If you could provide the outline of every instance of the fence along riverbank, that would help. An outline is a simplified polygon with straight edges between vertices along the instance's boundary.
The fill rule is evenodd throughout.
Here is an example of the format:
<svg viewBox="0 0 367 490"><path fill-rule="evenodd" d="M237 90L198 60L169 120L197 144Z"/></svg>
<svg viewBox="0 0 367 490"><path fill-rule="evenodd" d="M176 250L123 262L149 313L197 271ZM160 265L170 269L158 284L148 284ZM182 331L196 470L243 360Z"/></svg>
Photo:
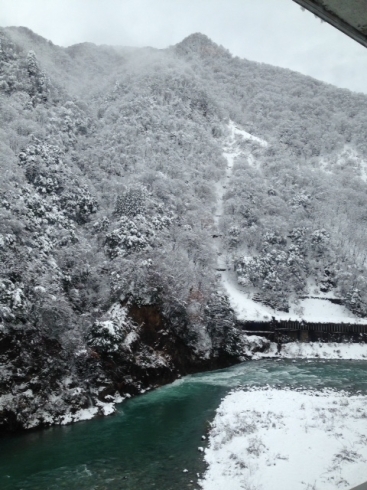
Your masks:
<svg viewBox="0 0 367 490"><path fill-rule="evenodd" d="M272 321L237 321L237 326L250 335L259 335L264 336L274 341L280 341L289 337L293 340L306 341L344 341L348 340L359 341L367 341L367 325L362 324L344 323L333 323L311 322L291 320L277 320L273 319Z"/></svg>

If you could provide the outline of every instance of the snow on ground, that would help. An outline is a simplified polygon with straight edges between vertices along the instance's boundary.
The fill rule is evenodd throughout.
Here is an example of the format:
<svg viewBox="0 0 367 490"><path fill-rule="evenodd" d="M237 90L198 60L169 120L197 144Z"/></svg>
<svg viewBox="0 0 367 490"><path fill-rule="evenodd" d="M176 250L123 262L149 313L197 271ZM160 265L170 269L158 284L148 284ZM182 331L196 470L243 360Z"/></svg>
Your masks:
<svg viewBox="0 0 367 490"><path fill-rule="evenodd" d="M237 319L242 320L270 321L272 316L274 316L274 310L271 308L256 302L251 299L250 294L242 290L238 284L235 276L228 271L221 272L222 279L222 283L231 305L236 315Z"/></svg>
<svg viewBox="0 0 367 490"><path fill-rule="evenodd" d="M217 411L209 436L209 446L205 451L205 459L209 466L201 482L202 490L327 490L348 489L367 481L367 438L366 434L367 420L367 396L355 395L330 390L318 391L302 391L253 388L248 391L237 391L230 394L223 400Z"/></svg>
<svg viewBox="0 0 367 490"><path fill-rule="evenodd" d="M314 342L307 343L301 342L291 342L286 344L282 344L280 352L278 352L277 344L272 342L268 351L264 353L258 353L253 357L257 359L266 358L272 358L276 357L294 359L298 358L307 359L313 359L317 358L322 359L342 359L365 360L367 359L367 344L363 343L340 343L332 342L328 343Z"/></svg>
<svg viewBox="0 0 367 490"><path fill-rule="evenodd" d="M333 174L335 171L347 169L349 175L353 175L360 178L363 182L367 182L367 161L365 161L360 153L354 148L349 145L345 145L343 149L337 154L331 155L327 157L320 158L319 163L321 169L326 173Z"/></svg>
<svg viewBox="0 0 367 490"><path fill-rule="evenodd" d="M266 141L254 136L240 128L232 121L230 120L227 126L229 137L225 140L223 148L223 155L227 162L226 174L224 180L216 184L217 203L214 215L214 221L217 231L218 238L215 239L214 244L214 248L218 255L217 269L226 268L226 255L223 249L220 237L219 222L223 214L223 197L226 190L227 182L230 178L232 174L234 164L237 157L243 155L243 151L239 144L242 140L255 142L265 148L268 144ZM250 152L248 157L249 161L249 164L254 165L254 159Z"/></svg>
<svg viewBox="0 0 367 490"><path fill-rule="evenodd" d="M338 296L336 296L334 291L333 290L326 292L321 291L319 287L316 283L314 278L313 277L309 277L306 282L306 289L308 292L307 296L315 298L332 299L338 299Z"/></svg>
<svg viewBox="0 0 367 490"><path fill-rule="evenodd" d="M234 272L227 270L221 271L222 285L239 320L246 321L270 321L273 316L278 320L286 320L328 323L342 323L367 324L367 319L360 319L343 306L327 301L327 297L332 298L333 293L323 294L319 292L308 295L318 297L311 297L301 300L296 304L291 303L289 313L280 312L252 300L251 292L244 290L238 283ZM227 159L226 181L217 183L217 206L214 219L215 225L219 226L219 220L223 213L223 198L227 180L231 176L235 159L243 153L238 144L238 140L253 141L264 147L269 144L260 138L252 135L237 126L231 119L228 124L229 136L224 144L223 155ZM228 269L226 262L226 255L221 243L220 237L215 239L214 247L218 256L217 269ZM251 152L248 158L250 166L257 165ZM316 289L310 278L309 290Z"/></svg>
<svg viewBox="0 0 367 490"><path fill-rule="evenodd" d="M301 300L296 304L291 304L289 313L280 312L252 300L251 292L244 290L238 283L234 272L227 270L221 271L222 285L236 314L238 320L247 321L270 321L273 316L278 320L303 320L309 322L367 324L367 319L360 319L343 306L327 301L327 297L333 298L333 294L323 294L319 292L308 295L318 297L311 297ZM214 219L215 224L218 228L220 218L223 213L223 197L226 187L226 182L231 175L235 159L243 153L238 144L238 140L253 141L264 147L268 146L267 142L246 132L230 120L228 126L229 136L224 144L223 155L227 161L226 179L224 183L220 182L216 184L217 196L217 206ZM226 262L226 255L219 237L215 239L214 246L218 256L217 269L228 269ZM309 290L315 289L315 285L310 278L309 283ZM251 159L251 165L255 165L252 154Z"/></svg>
<svg viewBox="0 0 367 490"><path fill-rule="evenodd" d="M363 159L360 163L360 165L361 179L365 182L367 182L367 162L364 160Z"/></svg>
<svg viewBox="0 0 367 490"><path fill-rule="evenodd" d="M242 129L231 120L230 119L228 126L231 136L234 141L235 137L236 136L240 136L243 140L248 141L253 141L257 143L261 146L263 147L267 147L269 145L266 141L251 134Z"/></svg>
<svg viewBox="0 0 367 490"><path fill-rule="evenodd" d="M81 409L74 413L69 412L62 416L59 422L61 425L65 425L74 422L89 420L93 418L98 414L107 416L112 414L116 412L115 404L122 402L125 398L120 395L116 392L115 396L108 396L109 402L103 402L99 400L96 402L96 406L92 406L88 408ZM52 422L55 423L55 421Z"/></svg>
<svg viewBox="0 0 367 490"><path fill-rule="evenodd" d="M357 317L344 306L332 303L326 299L325 300L316 298L309 298L300 300L300 304L296 306L292 305L288 317L292 319L300 318L306 321L311 322L351 323L360 324L367 324L367 319L362 319ZM300 314L295 313L295 308L301 308L305 311Z"/></svg>
<svg viewBox="0 0 367 490"><path fill-rule="evenodd" d="M60 423L63 425L69 424L73 422L83 421L85 420L89 420L93 418L97 415L98 411L98 407L89 407L91 408L81 409L74 414L70 413L70 412L62 416Z"/></svg>
<svg viewBox="0 0 367 490"><path fill-rule="evenodd" d="M363 319L359 318L343 306L328 301L327 297L309 298L300 300L298 304L291 303L289 313L278 311L252 300L250 292L244 291L238 283L236 278L235 273L227 270L222 273L222 282L229 300L238 320L245 321L269 321L273 317L278 320L286 320L328 323L342 323L367 324L367 319Z"/></svg>
<svg viewBox="0 0 367 490"><path fill-rule="evenodd" d="M24 405L28 399L29 406L33 409L37 406L36 410L28 416L27 420L23 425L25 429L29 429L37 427L41 424L48 425L64 425L76 422L93 419L96 415L110 415L116 412L115 404L122 402L125 398L116 392L114 396L107 396L108 402L104 402L97 400L95 404L87 408L81 408L75 411L71 411L69 407L67 412L60 416L60 405L62 405L63 401L59 394L49 394L48 401L45 406L39 403L39 396L33 394L32 390L28 389L21 394ZM14 404L18 404L15 394L7 394L0 396L0 410L14 409ZM75 388L79 392L83 391L79 388Z"/></svg>

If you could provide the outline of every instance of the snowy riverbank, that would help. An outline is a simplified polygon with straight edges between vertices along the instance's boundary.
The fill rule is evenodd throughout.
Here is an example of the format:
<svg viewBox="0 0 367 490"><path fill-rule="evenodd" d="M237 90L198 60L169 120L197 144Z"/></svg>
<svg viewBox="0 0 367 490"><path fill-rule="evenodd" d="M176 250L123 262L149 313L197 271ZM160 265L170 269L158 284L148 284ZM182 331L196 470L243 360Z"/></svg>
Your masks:
<svg viewBox="0 0 367 490"><path fill-rule="evenodd" d="M313 342L306 343L298 342L292 342L281 345L281 350L279 351L276 343L272 342L269 349L265 352L261 353L256 353L253 359L272 358L303 359L326 359L367 360L367 344L363 343L341 343L333 342L329 343Z"/></svg>
<svg viewBox="0 0 367 490"><path fill-rule="evenodd" d="M348 394L331 390L317 391L301 391L269 389L262 388L233 392L225 398L218 409L209 435L209 446L205 451L205 459L209 466L201 482L202 490L221 490L225 488L233 490L325 490L349 489L366 481L367 446L366 427L367 423L366 396Z"/></svg>

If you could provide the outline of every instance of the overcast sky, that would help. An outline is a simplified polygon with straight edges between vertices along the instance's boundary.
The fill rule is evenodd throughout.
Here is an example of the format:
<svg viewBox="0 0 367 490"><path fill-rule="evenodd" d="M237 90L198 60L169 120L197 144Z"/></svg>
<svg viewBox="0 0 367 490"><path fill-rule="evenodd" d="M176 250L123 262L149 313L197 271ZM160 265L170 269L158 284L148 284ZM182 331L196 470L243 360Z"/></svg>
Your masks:
<svg viewBox="0 0 367 490"><path fill-rule="evenodd" d="M0 0L0 26L23 25L58 45L65 46L86 41L102 44L133 46L150 46L163 48L176 43L193 32L202 32L237 56L292 69L336 85L367 93L367 50L332 27L316 18L310 13L302 10L291 0Z"/></svg>

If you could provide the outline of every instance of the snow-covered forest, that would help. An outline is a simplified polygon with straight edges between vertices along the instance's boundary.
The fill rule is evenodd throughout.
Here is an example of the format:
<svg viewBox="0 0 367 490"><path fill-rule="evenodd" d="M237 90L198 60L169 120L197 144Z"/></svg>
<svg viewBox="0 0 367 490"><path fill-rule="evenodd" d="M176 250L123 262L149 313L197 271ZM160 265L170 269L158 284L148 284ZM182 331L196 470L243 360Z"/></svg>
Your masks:
<svg viewBox="0 0 367 490"><path fill-rule="evenodd" d="M285 69L239 59L201 34L195 34L168 49L107 47L85 43L62 49L25 28L0 29L1 180L0 235L0 341L3 366L0 379L0 424L7 428L29 427L76 419L78 410L96 406L108 414L113 401L200 368L219 367L241 360L268 345L259 341L253 346L235 326L234 316L216 275L218 249L212 243L219 226L227 266L236 272L239 285L269 306L284 312L312 289L331 294L358 317L367 317L367 253L364 245L367 233L367 96L334 87ZM239 151L229 175L224 150L232 123L249 138L236 137ZM216 220L218 185L226 179L222 215Z"/></svg>

